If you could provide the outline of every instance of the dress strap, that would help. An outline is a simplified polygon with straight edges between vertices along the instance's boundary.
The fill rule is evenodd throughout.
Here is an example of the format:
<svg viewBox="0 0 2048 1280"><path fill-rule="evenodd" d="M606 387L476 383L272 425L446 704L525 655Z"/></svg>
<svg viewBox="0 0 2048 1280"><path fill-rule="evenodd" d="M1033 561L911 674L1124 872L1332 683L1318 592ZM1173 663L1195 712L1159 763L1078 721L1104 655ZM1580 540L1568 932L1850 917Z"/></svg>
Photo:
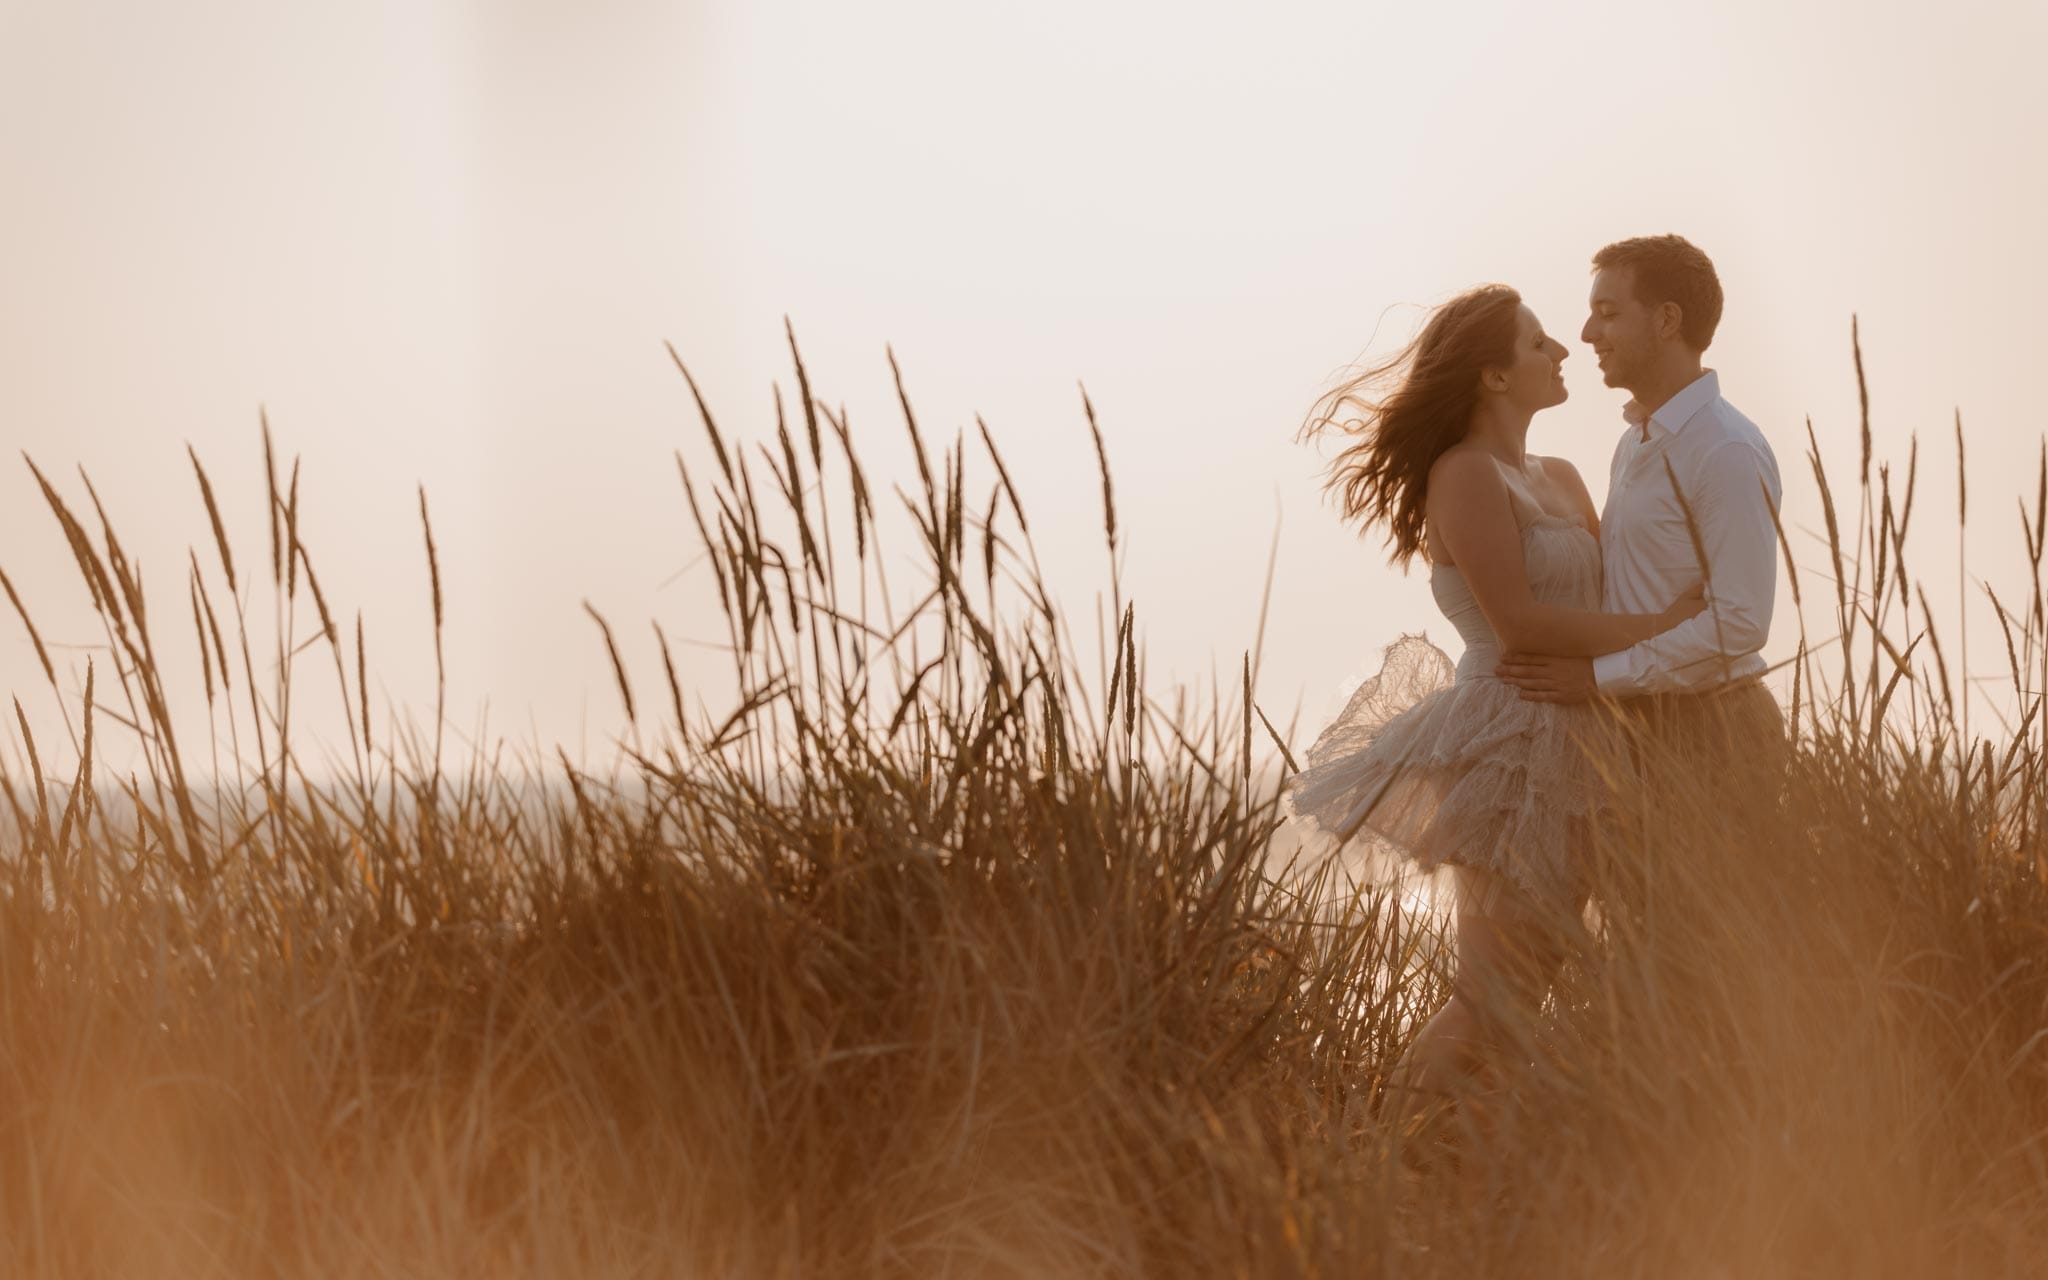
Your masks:
<svg viewBox="0 0 2048 1280"><path fill-rule="evenodd" d="M1496 462L1510 500L1511 510L1518 527L1525 529L1550 515L1526 490L1522 482L1510 473L1507 468Z"/></svg>
<svg viewBox="0 0 2048 1280"><path fill-rule="evenodd" d="M1510 499L1511 512L1519 529L1526 530L1535 525L1551 525L1566 524L1586 528L1583 518L1573 515L1560 515L1548 510L1528 492L1525 481L1516 476L1496 460L1496 464Z"/></svg>

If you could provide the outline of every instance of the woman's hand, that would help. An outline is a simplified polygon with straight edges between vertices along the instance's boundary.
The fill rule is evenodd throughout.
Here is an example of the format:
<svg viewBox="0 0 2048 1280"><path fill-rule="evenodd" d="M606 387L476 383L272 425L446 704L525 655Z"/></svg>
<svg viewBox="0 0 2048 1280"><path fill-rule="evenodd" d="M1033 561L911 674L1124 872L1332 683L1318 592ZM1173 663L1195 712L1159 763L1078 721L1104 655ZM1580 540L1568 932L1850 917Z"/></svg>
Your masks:
<svg viewBox="0 0 2048 1280"><path fill-rule="evenodd" d="M1707 605L1704 583L1693 587L1684 593L1660 614L1661 624L1660 630L1667 630L1706 611Z"/></svg>

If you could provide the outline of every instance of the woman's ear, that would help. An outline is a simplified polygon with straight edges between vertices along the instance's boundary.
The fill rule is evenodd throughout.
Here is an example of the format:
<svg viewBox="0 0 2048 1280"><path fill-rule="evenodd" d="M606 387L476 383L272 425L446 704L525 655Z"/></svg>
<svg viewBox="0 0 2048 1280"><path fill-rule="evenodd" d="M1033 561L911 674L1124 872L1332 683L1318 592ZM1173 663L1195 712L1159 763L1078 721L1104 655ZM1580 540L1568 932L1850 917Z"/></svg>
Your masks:
<svg viewBox="0 0 2048 1280"><path fill-rule="evenodd" d="M1498 393L1507 391L1508 381L1505 371L1494 369L1483 369L1481 377L1482 389Z"/></svg>

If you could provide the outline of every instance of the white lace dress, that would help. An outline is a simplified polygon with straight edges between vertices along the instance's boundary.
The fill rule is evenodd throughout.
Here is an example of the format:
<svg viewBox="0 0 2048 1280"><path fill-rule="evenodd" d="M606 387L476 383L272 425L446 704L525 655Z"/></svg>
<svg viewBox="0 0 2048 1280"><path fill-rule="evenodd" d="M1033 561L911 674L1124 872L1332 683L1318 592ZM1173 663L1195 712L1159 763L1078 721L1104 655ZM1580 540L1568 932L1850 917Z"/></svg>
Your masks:
<svg viewBox="0 0 2048 1280"><path fill-rule="evenodd" d="M1501 648L1458 569L1440 564L1430 572L1433 597L1466 645L1455 669L1445 654L1420 636L1403 637L1388 648L1380 675L1364 684L1308 751L1303 771L1288 782L1285 805L1311 848L1333 842L1359 880L1373 879L1370 868L1387 849L1424 870L1454 864L1496 872L1549 902L1572 902L1584 887L1583 860L1590 822L1606 802L1606 784L1592 762L1609 720L1589 704L1561 705L1526 701L1493 674ZM1582 523L1547 513L1517 495L1515 502L1530 586L1537 600L1592 611L1602 606L1599 540Z"/></svg>

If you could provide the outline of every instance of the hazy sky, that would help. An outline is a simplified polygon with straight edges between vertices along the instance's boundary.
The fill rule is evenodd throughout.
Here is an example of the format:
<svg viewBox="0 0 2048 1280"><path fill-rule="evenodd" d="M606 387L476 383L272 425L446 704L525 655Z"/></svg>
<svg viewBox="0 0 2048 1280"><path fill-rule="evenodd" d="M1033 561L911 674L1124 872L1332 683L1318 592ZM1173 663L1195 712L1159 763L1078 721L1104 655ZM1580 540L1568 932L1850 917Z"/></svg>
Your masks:
<svg viewBox="0 0 2048 1280"><path fill-rule="evenodd" d="M1408 335L1420 306L1484 279L1516 284L1554 333L1577 335L1593 250L1621 236L1678 230L1716 257L1729 301L1710 363L1779 449L1792 528L1819 528L1801 425L1809 415L1839 473L1856 461L1850 314L1861 314L1880 455L1923 436L1919 566L1941 599L1955 599L1953 411L1971 428L1972 573L2017 583L2013 498L2033 487L2048 270L2048 86L2035 63L2048 35L2048 4L1310 4L633 3L35 4L1 0L0 415L8 437L82 500L83 464L147 574L161 643L189 667L184 547L211 544L183 449L189 440L213 469L246 572L267 560L257 412L265 405L282 455L303 455L304 532L330 599L365 613L376 700L430 708L433 652L414 486L428 487L446 576L456 723L489 701L494 731L599 748L620 719L585 597L608 614L643 679L655 671L650 617L678 637L720 637L698 568L670 452L706 457L686 392L660 344L675 343L731 431L757 440L772 428L771 380L788 380L781 317L793 319L821 396L846 405L873 472L910 478L883 350L893 343L924 423L944 438L981 412L1007 450L1056 586L1081 621L1104 580L1092 456L1075 384L1084 381L1103 421L1130 547L1126 570L1156 679L1232 670L1251 642L1275 515L1283 522L1261 700L1311 721L1404 630L1451 640L1419 574L1402 578L1319 497L1319 460L1292 438L1303 411L1342 364ZM90 644L85 594L26 467L0 467L0 558L52 642ZM1601 496L1620 405L1574 340L1569 403L1538 418L1531 447L1575 459ZM0 616L0 676L41 724L53 710L25 634ZM685 649L685 681L708 680L718 655Z"/></svg>

